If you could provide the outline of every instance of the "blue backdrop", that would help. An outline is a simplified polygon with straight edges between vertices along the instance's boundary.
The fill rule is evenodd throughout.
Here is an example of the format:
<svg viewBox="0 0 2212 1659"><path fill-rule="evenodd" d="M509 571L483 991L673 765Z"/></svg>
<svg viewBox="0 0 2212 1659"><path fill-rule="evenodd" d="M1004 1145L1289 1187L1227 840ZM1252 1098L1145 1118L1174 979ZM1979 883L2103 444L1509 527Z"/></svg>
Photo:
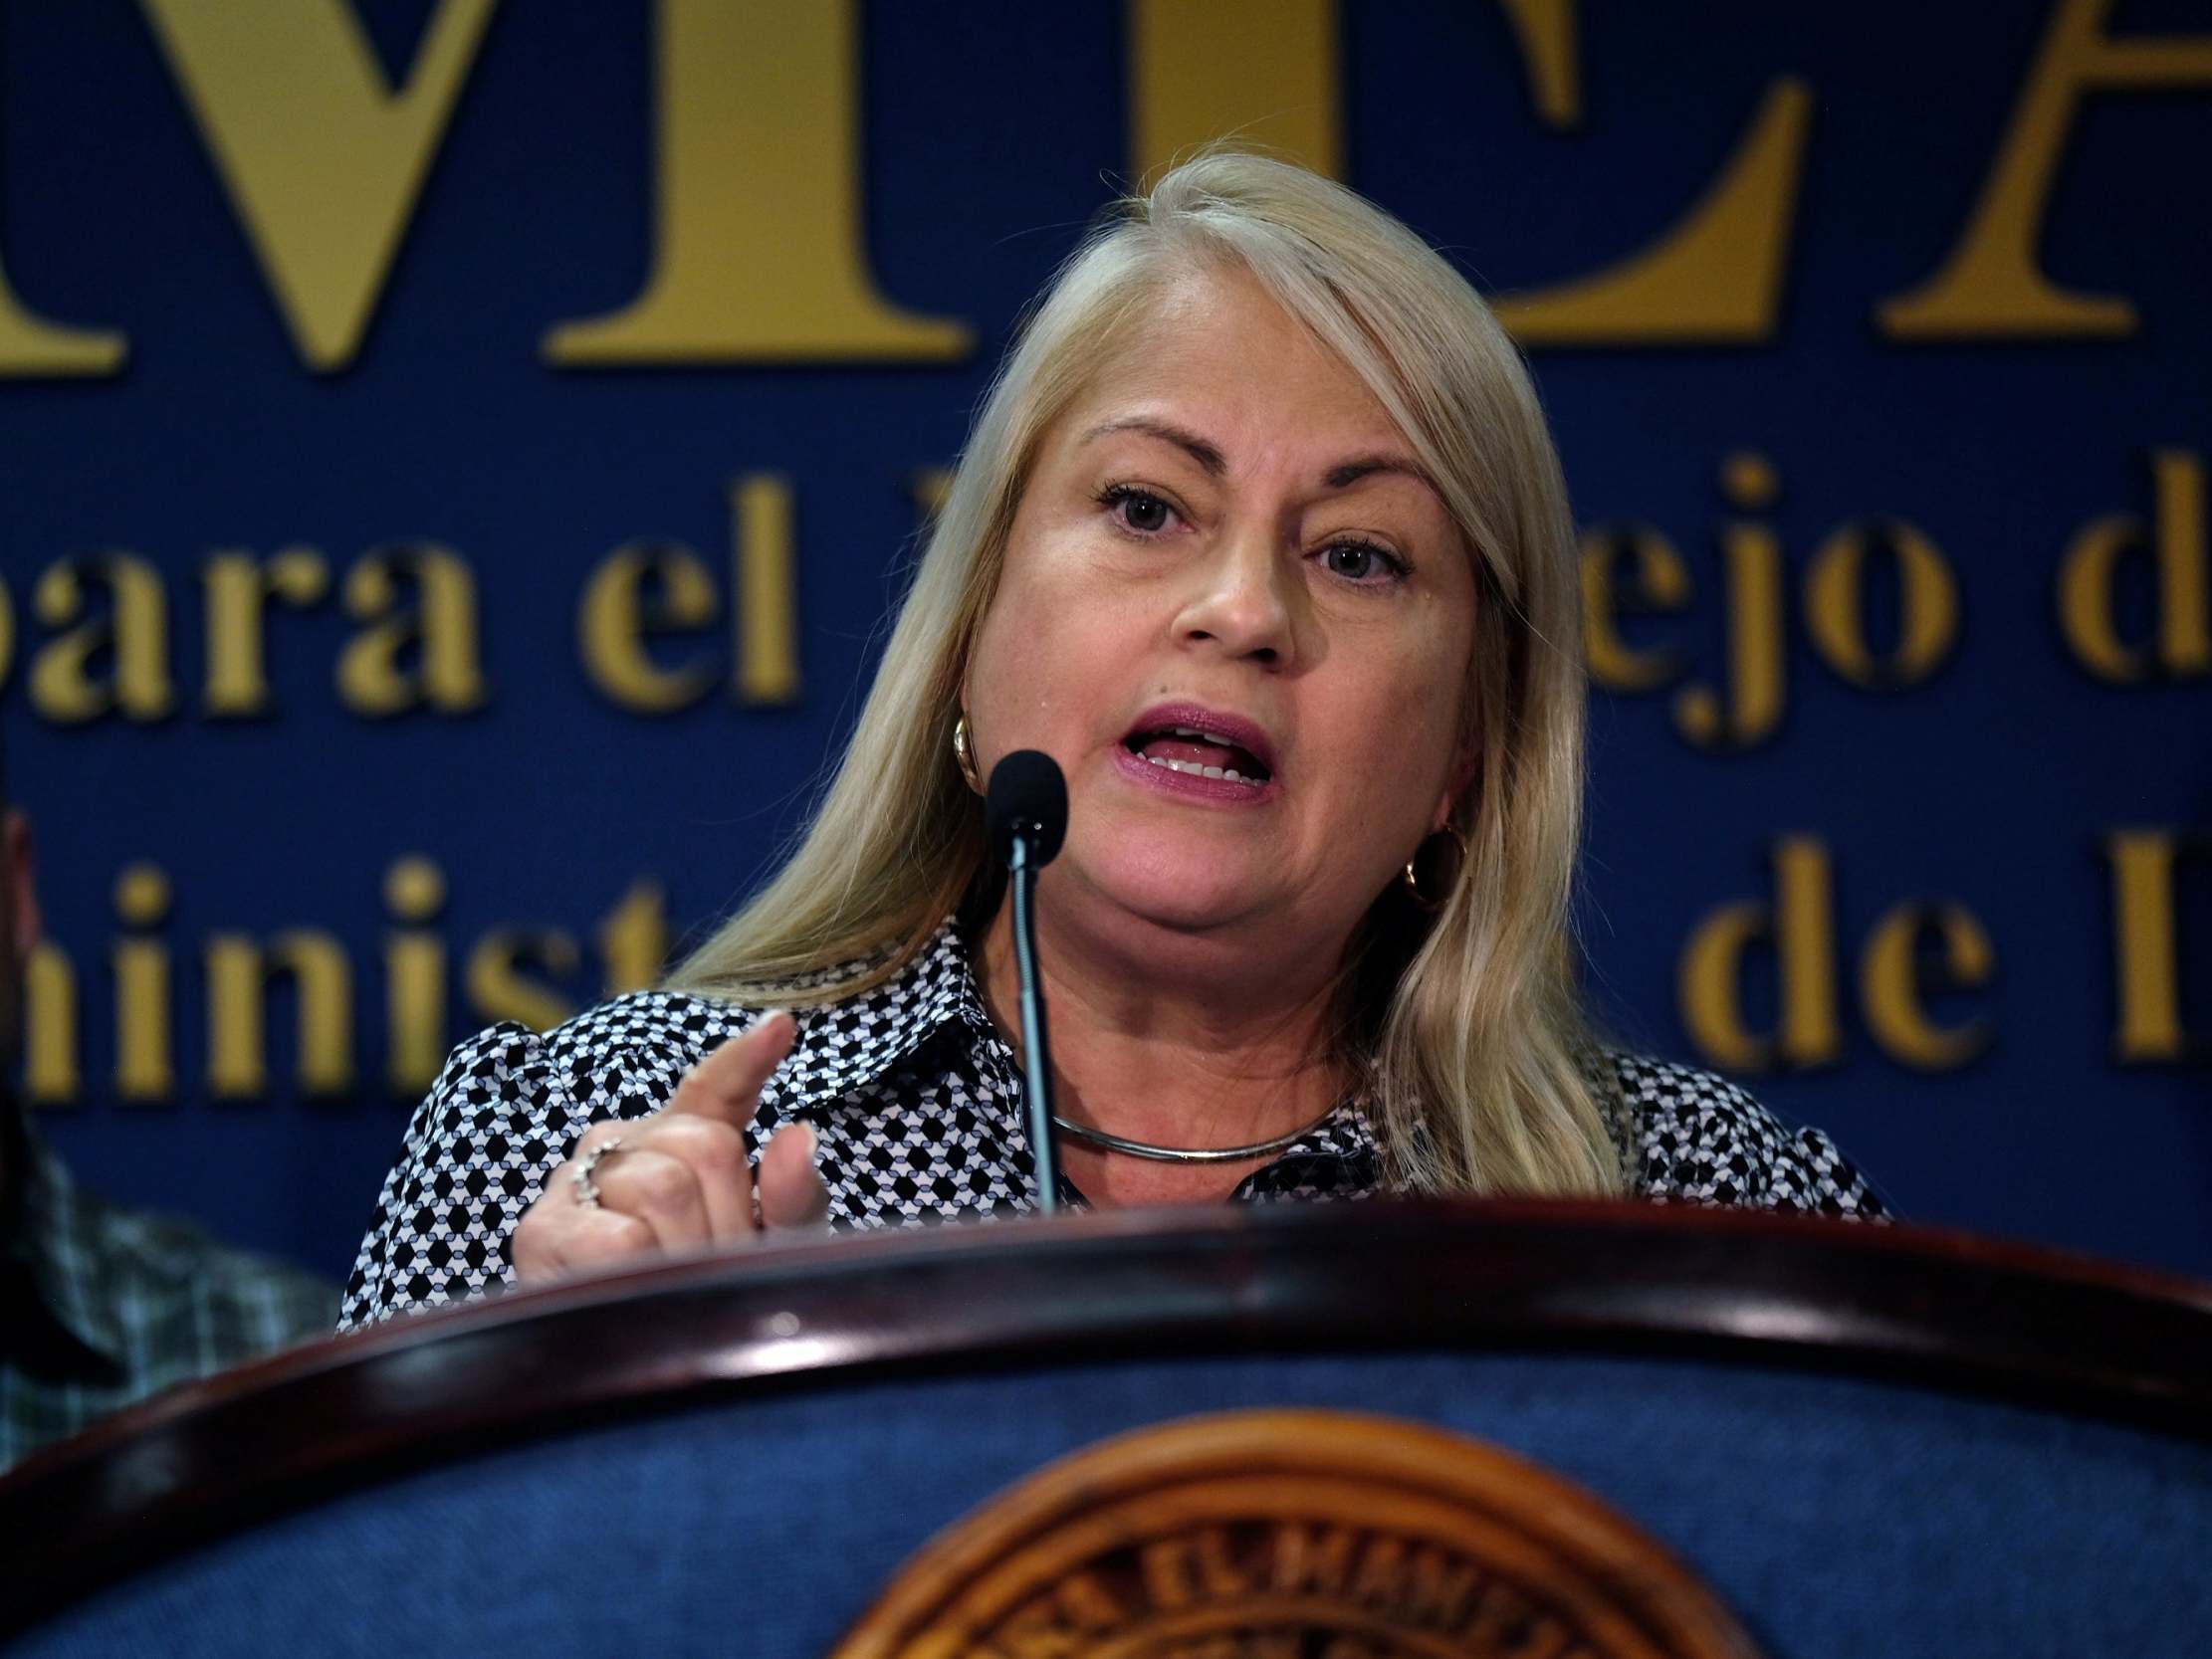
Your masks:
<svg viewBox="0 0 2212 1659"><path fill-rule="evenodd" d="M1979 7L1292 3L1256 33L1244 6L1116 4L853 7L850 55L780 7L697 0L651 5L19 0L0 7L0 680L13 788L41 831L51 950L34 982L30 1089L45 1129L89 1183L341 1273L435 1048L510 1010L548 1016L592 1000L622 961L724 910L760 876L853 713L931 470L948 463L1015 315L1147 146L1249 120L1303 72L1319 91L1251 132L1314 155L1448 250L1486 291L1553 293L1665 241L1735 177L1713 264L1628 294L1611 322L1520 313L1584 525L1599 620L1585 931L1593 998L1632 1042L1738 1070L1783 1115L1829 1128L1908 1215L2212 1272L2211 649L2204 646L2212 5L2005 0ZM714 345L707 333L596 362L558 361L562 326L624 311L721 192L760 219L730 258L740 334L783 301L805 314L836 235L774 197L845 133L858 270L882 304L965 328L968 348L901 362L872 347ZM2056 158L2021 198L2018 270L2125 311L2041 310L1980 269L1941 307L1912 307L2050 130ZM664 630L639 647L664 678L703 664L668 712L643 711L614 566L628 546ZM303 929L342 986L275 974L258 1034L249 951ZM445 73L447 120L394 138L340 116L420 114ZM312 318L351 272L366 272L358 334ZM347 239L394 201L388 270ZM656 69L655 41L695 44L697 84ZM679 158L717 175L680 204L663 173ZM423 168L393 185L360 157L390 152Z"/></svg>

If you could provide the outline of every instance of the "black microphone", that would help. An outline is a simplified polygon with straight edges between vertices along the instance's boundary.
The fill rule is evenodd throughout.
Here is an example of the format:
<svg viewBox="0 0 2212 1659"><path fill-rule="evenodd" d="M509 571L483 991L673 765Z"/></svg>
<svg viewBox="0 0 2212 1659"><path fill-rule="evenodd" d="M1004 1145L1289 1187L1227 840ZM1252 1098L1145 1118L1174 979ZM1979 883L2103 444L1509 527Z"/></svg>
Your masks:
<svg viewBox="0 0 2212 1659"><path fill-rule="evenodd" d="M1018 750L1005 755L993 769L986 793L986 827L994 850L1009 870L1029 1136L1033 1150L1039 1210L1049 1214L1058 1208L1057 1158L1052 1137L1051 1083L1043 997L1037 969L1034 929L1034 886L1038 870L1056 855L1064 838L1068 808L1064 775L1051 757L1037 750Z"/></svg>

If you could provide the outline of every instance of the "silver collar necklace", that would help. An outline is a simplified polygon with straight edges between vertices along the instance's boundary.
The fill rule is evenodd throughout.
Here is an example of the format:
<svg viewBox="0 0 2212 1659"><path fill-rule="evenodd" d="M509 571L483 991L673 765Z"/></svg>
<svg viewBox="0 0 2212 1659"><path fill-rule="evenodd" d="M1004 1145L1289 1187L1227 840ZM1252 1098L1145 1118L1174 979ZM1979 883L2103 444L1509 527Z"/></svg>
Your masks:
<svg viewBox="0 0 2212 1659"><path fill-rule="evenodd" d="M1202 1164L1238 1161L1278 1152L1322 1127L1337 1112L1334 1106L1313 1122L1274 1138L1245 1145L1215 1148L1194 1148L1163 1145L1127 1139L1069 1121L1055 1113L1051 1119L1055 1129L1070 1138L1112 1152L1159 1161Z"/></svg>

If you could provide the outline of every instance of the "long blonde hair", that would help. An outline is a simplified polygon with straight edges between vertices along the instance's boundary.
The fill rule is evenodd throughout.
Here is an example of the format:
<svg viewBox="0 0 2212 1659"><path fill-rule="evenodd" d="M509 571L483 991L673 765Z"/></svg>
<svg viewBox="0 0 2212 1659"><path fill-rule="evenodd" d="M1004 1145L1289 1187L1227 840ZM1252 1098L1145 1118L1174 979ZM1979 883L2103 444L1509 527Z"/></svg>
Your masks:
<svg viewBox="0 0 2212 1659"><path fill-rule="evenodd" d="M970 649L996 588L1012 518L1044 433L1112 356L1166 282L1195 268L1240 268L1349 364L1389 413L1441 493L1474 562L1478 593L1464 723L1480 761L1453 813L1468 850L1446 899L1417 922L1397 895L1383 897L1347 955L1343 1059L1364 1084L1394 1185L1435 1192L1604 1193L1622 1188L1622 1159L1584 1067L1589 1045L1572 982L1565 933L1581 815L1584 688L1575 546L1560 468L1525 364L1487 308L1442 258L1397 221L1339 184L1266 156L1214 149L1178 165L1095 227L1035 305L984 403L938 516L847 750L796 848L773 879L672 973L669 988L740 1000L818 1001L853 994L894 977L953 914L996 893L977 798L956 771L949 746Z"/></svg>

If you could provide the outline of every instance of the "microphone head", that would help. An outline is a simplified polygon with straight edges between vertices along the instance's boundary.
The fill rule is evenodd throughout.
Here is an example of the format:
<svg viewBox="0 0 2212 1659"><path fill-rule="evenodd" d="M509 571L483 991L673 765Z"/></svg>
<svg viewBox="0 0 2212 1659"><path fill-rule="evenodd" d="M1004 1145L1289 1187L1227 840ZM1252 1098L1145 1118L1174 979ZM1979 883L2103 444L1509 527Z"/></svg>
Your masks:
<svg viewBox="0 0 2212 1659"><path fill-rule="evenodd" d="M1026 832L1032 865L1039 868L1054 858L1064 839L1068 808L1065 781L1060 768L1050 756L1038 750L1016 750L999 759L990 776L986 797L986 826L993 848L1002 864L1010 861L1013 838L1018 828Z"/></svg>

